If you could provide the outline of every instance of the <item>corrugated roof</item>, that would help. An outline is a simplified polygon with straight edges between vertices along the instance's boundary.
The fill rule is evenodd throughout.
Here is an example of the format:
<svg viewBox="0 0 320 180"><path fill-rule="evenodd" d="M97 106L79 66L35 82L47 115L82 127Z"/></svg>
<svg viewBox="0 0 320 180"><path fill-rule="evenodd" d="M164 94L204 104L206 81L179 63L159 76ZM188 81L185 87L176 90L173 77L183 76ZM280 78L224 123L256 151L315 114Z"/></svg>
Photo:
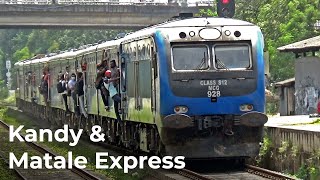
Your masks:
<svg viewBox="0 0 320 180"><path fill-rule="evenodd" d="M293 83L295 83L295 78L291 78L289 79L275 83L275 85L276 87L287 86Z"/></svg>
<svg viewBox="0 0 320 180"><path fill-rule="evenodd" d="M311 38L307 39L297 42L287 45L277 48L280 52L291 52L298 53L310 51L319 51L320 47L320 36L318 36Z"/></svg>

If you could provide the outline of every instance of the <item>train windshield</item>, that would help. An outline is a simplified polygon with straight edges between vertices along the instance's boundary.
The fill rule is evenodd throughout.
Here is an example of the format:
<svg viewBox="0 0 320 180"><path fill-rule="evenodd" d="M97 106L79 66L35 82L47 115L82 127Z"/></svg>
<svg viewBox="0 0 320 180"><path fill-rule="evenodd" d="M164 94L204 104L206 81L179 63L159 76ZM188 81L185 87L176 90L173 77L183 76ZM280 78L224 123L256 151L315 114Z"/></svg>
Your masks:
<svg viewBox="0 0 320 180"><path fill-rule="evenodd" d="M215 68L218 69L250 69L251 67L250 54L249 46L247 45L216 45L212 48L214 49L213 51L215 56L214 60Z"/></svg>
<svg viewBox="0 0 320 180"><path fill-rule="evenodd" d="M183 71L188 70L186 71L193 70L191 71L200 70L205 70L209 69L209 64L208 47L205 45L189 45L186 45L182 46L173 46L172 51L172 59L173 69L177 71Z"/></svg>

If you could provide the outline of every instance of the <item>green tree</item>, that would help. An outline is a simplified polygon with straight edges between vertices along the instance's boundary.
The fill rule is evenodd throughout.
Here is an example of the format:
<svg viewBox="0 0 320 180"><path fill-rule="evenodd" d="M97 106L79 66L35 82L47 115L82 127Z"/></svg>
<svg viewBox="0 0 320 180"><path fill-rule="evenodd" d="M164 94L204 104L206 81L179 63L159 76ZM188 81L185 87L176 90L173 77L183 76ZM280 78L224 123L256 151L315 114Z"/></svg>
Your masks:
<svg viewBox="0 0 320 180"><path fill-rule="evenodd" d="M13 56L14 61L17 61L26 59L30 58L32 54L30 52L28 48L29 47L24 47L24 48L15 52Z"/></svg>

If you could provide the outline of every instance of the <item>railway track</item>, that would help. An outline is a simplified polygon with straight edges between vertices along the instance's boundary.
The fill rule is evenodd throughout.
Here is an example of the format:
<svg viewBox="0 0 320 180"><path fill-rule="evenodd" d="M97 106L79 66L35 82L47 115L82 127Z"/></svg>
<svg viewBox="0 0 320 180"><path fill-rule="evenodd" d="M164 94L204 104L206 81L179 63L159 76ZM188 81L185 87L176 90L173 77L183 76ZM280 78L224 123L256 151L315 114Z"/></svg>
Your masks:
<svg viewBox="0 0 320 180"><path fill-rule="evenodd" d="M147 169L149 175L153 177L152 179L171 180L177 179L184 180L182 179L203 180L237 179L246 180L253 180L251 179L258 180L270 179L277 180L293 180L294 178L284 175L280 173L261 168L254 166L245 164L241 171L220 172L220 173L215 172L199 173L188 169L174 170L163 170L161 169L157 170ZM135 152L131 151L133 150L128 150L114 145L103 143L93 143L88 140L86 141L91 144L105 148L112 151L117 152L116 154L123 155L129 155L138 156L142 154ZM89 173L75 167L71 170L76 174L77 174L84 179L100 179L94 176ZM44 153L48 153L53 156L55 156L53 153L33 143L27 143L32 147L43 154ZM8 129L8 125L0 121L0 125Z"/></svg>
<svg viewBox="0 0 320 180"><path fill-rule="evenodd" d="M80 169L72 165L72 169L61 170L57 170L55 173L54 170L49 170L46 173L46 169L42 169L37 172L32 172L31 173L32 169L26 169L15 167L14 169L17 174L18 177L24 180L25 179L51 179L47 177L49 176L47 175L55 176L59 179L66 179L70 180L75 179L98 180L102 179L94 175L83 169ZM46 153L50 154L50 156L54 157L58 156L57 155L50 151L34 143L30 142L25 142L27 145L37 152L43 155ZM6 159L5 154L9 152L4 153L0 151L0 157L7 163L9 162L7 157ZM9 126L7 124L0 120L0 127L2 127L7 130L9 130ZM23 139L25 139L26 138L22 135ZM53 174L58 173L55 175ZM69 172L71 171L72 173Z"/></svg>
<svg viewBox="0 0 320 180"><path fill-rule="evenodd" d="M196 180L218 180L231 179L252 180L252 179L257 180L269 179L276 180L295 180L295 179L286 175L276 172L265 169L258 167L246 164L245 165L243 171L235 171L223 173L199 173L186 169L178 170L177 173L189 179Z"/></svg>

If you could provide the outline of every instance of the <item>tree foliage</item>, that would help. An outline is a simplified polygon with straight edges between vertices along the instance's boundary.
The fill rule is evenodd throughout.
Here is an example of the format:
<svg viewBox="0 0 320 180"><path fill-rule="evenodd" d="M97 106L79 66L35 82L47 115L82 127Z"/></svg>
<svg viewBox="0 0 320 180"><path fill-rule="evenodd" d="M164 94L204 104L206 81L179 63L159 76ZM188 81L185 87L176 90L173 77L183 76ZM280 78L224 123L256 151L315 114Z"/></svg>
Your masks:
<svg viewBox="0 0 320 180"><path fill-rule="evenodd" d="M235 18L251 22L259 26L262 30L265 40L265 48L269 51L270 57L270 61L271 81L280 81L294 76L294 55L291 53L279 53L277 49L278 47L315 36L320 33L315 31L313 26L316 20L320 19L320 11L318 11L320 4L320 0L236 0L236 13ZM0 64L1 68L0 78L3 80L5 72L5 60L11 59L13 63L20 60L29 58L39 53L44 54L78 47L85 44L92 44L102 40L102 41L113 39L120 31L106 30L55 30L39 29L35 30L25 29L11 29L9 30L0 30ZM201 10L197 16L217 16L215 6L211 10Z"/></svg>
<svg viewBox="0 0 320 180"><path fill-rule="evenodd" d="M37 29L32 30L28 29L12 29L8 30L0 30L0 79L5 79L5 74L7 71L5 68L5 60L11 60L13 64L18 61L28 59L38 54L45 54L71 49L75 49L79 48L79 46L87 44L92 44L96 43L100 41L104 41L114 39L119 32L128 32L128 30L124 31L104 30L59 30Z"/></svg>
<svg viewBox="0 0 320 180"><path fill-rule="evenodd" d="M293 77L294 75L294 53L279 53L277 48L298 41L315 36L318 34L314 28L314 24L320 17L320 13L318 10L320 5L320 1L308 0L237 0L237 5L236 18L248 21L258 25L261 28L264 35L266 47L270 54L270 69L272 81L278 81Z"/></svg>

